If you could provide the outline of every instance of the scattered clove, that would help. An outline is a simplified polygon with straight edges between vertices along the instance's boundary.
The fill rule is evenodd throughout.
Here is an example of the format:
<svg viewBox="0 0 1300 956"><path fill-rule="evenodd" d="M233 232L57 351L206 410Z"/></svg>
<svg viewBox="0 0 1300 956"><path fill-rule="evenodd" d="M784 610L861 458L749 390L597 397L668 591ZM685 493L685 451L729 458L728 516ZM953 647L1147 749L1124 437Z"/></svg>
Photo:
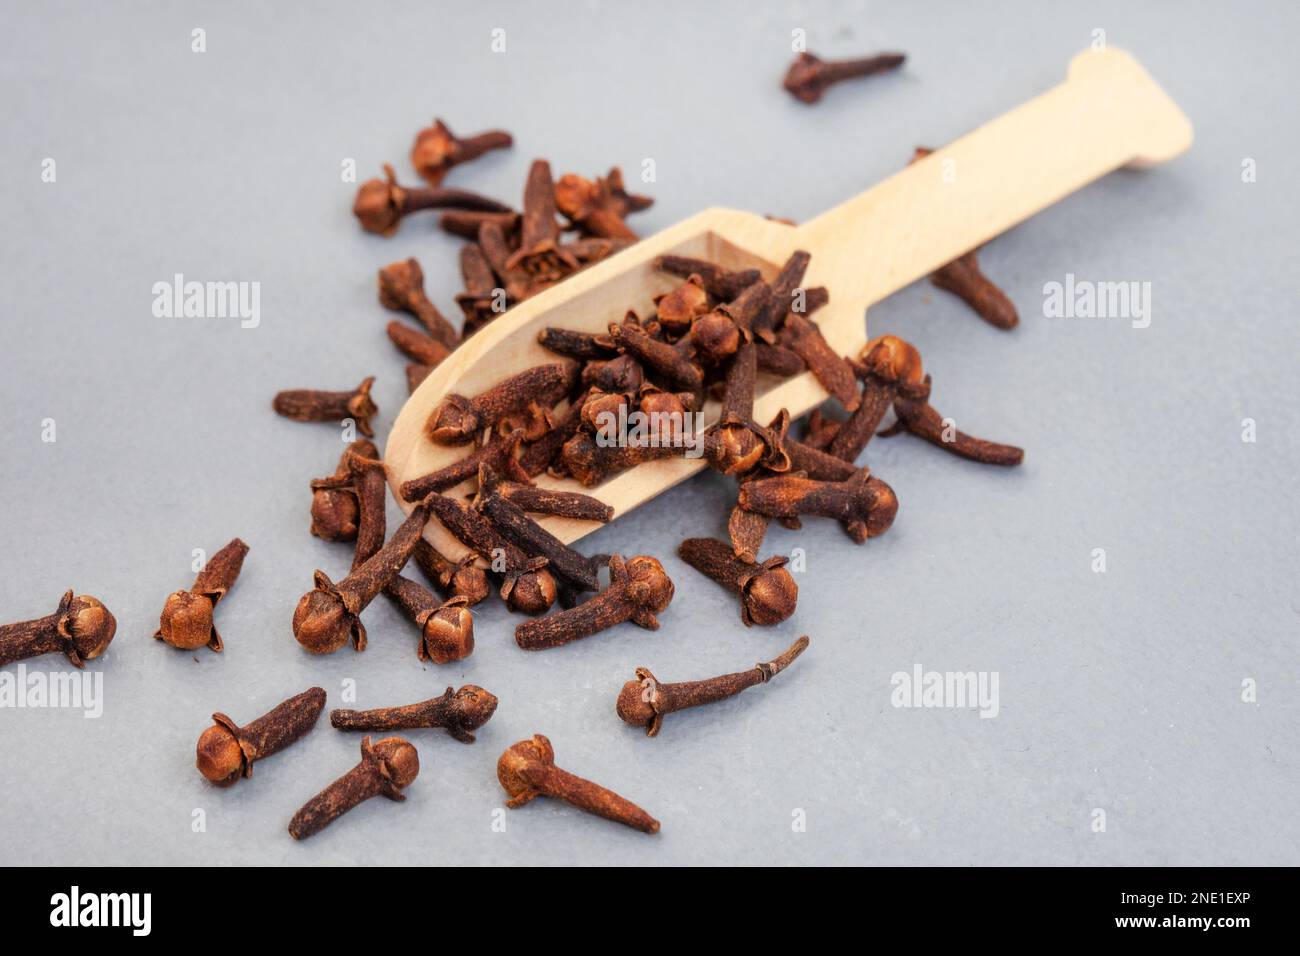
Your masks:
<svg viewBox="0 0 1300 956"><path fill-rule="evenodd" d="M825 450L831 455L852 463L857 459L876 430L897 395L916 395L923 386L922 362L918 351L910 344L894 336L881 336L866 344L860 355L860 375L864 382L859 406L835 432Z"/></svg>
<svg viewBox="0 0 1300 956"><path fill-rule="evenodd" d="M347 446L340 458L336 471L333 475L313 480L310 485L313 492L311 508L311 534L328 541L350 541L356 538L359 509L356 491L352 484L348 458L354 454L371 459L379 457L375 444L367 439L358 439Z"/></svg>
<svg viewBox="0 0 1300 956"><path fill-rule="evenodd" d="M455 691L449 685L443 695L414 704L361 711L346 709L332 709L330 716L331 726L341 730L381 731L432 728L444 728L454 739L468 744L476 742L473 731L482 727L493 715L498 704L497 698L480 686L466 685Z"/></svg>
<svg viewBox="0 0 1300 956"><path fill-rule="evenodd" d="M206 645L215 652L222 652L223 642L213 622L214 607L236 582L249 547L241 540L236 538L210 557L196 577L192 589L173 592L166 600L155 637L176 648L192 650Z"/></svg>
<svg viewBox="0 0 1300 956"><path fill-rule="evenodd" d="M394 234L404 216L421 210L451 208L486 212L505 213L512 212L507 205L465 190L441 188L407 188L397 185L392 165L384 164L385 179L371 179L360 185L352 211L365 231L388 236Z"/></svg>
<svg viewBox="0 0 1300 956"><path fill-rule="evenodd" d="M892 525L898 506L897 497L888 485L870 475L868 469L862 469L845 482L825 482L797 476L781 476L750 481L741 486L738 503L744 509L775 517L814 515L832 518L841 521L850 537L858 544L883 533Z"/></svg>
<svg viewBox="0 0 1300 956"><path fill-rule="evenodd" d="M561 249L559 241L560 231L556 216L556 197L549 163L541 159L533 161L526 184L519 249L511 255L506 264L508 268L518 268L536 278L557 279L576 270L578 264L572 254Z"/></svg>
<svg viewBox="0 0 1300 956"><path fill-rule="evenodd" d="M770 626L786 620L795 610L798 593L798 586L785 566L788 562L785 557L775 556L759 564L749 563L738 558L729 544L712 538L691 538L683 541L677 550L680 558L706 576L741 596L741 619L746 626Z"/></svg>
<svg viewBox="0 0 1300 956"><path fill-rule="evenodd" d="M425 293L423 272L417 260L411 257L403 261L392 263L380 269L378 274L380 303L387 309L409 313L424 325L430 335L449 350L453 349L460 343L460 337L456 330L431 302Z"/></svg>
<svg viewBox="0 0 1300 956"><path fill-rule="evenodd" d="M621 171L616 167L611 169L607 177L598 177L593 182L575 174L564 174L555 186L555 204L559 211L588 236L608 238L637 239L636 235L623 221L631 213L648 208L654 202L651 198L629 194L625 190Z"/></svg>
<svg viewBox="0 0 1300 956"><path fill-rule="evenodd" d="M452 167L473 160L494 149L508 148L514 144L510 133L498 130L487 131L463 139L455 136L441 119L435 119L434 124L419 131L412 146L410 158L412 165L423 179L431 186L438 187Z"/></svg>
<svg viewBox="0 0 1300 956"><path fill-rule="evenodd" d="M452 351L440 341L404 323L397 321L390 321L386 328L387 335L395 347L407 358L420 365L430 368L436 368Z"/></svg>
<svg viewBox="0 0 1300 956"><path fill-rule="evenodd" d="M638 556L625 563L621 556L615 555L610 558L610 584L606 589L578 606L546 617L522 622L515 629L516 643L525 650L539 650L557 647L594 634L628 620L646 629L655 630L659 625L656 615L663 612L671 602L674 592L673 584L657 560L647 556Z"/></svg>
<svg viewBox="0 0 1300 956"><path fill-rule="evenodd" d="M480 486L488 485L488 489L477 499L476 508L489 518L502 535L529 556L545 558L548 570L580 590L595 591L599 587L597 572L600 561L582 555L562 542L528 517L522 508L491 488L493 482L490 477L486 482L481 479Z"/></svg>
<svg viewBox="0 0 1300 956"><path fill-rule="evenodd" d="M242 778L251 777L253 763L286 748L307 734L314 726L326 702L326 691L319 687L314 687L290 698L244 727L240 727L226 714L219 712L212 714L214 724L202 733L196 746L196 767L208 781L219 787L230 787Z"/></svg>
<svg viewBox="0 0 1300 956"><path fill-rule="evenodd" d="M720 701L734 696L753 686L768 682L792 663L810 645L807 635L801 637L782 654L770 662L759 663L748 670L702 680L674 683L660 683L648 668L640 667L635 670L636 679L625 684L617 698L616 711L621 719L632 726L645 727L647 737L658 736L664 716L673 712Z"/></svg>
<svg viewBox="0 0 1300 956"><path fill-rule="evenodd" d="M320 831L340 816L371 797L380 795L397 802L406 800L402 790L418 777L419 763L417 749L402 737L383 738L372 745L370 736L366 736L361 743L361 762L310 800L293 817L288 827L289 833L296 839L305 839Z"/></svg>
<svg viewBox="0 0 1300 956"><path fill-rule="evenodd" d="M440 228L446 232L476 242L480 235L480 229L486 223L492 223L503 237L514 233L519 226L520 215L514 211L492 212L469 210L452 210L442 214L439 221Z"/></svg>
<svg viewBox="0 0 1300 956"><path fill-rule="evenodd" d="M900 394L895 398L894 407L897 419L893 426L879 434L888 437L906 430L951 453L975 462L1005 466L1014 466L1023 463L1024 452L1021 448L980 439L957 430L951 419L945 418L929 404L931 380L927 374L922 385L909 395Z"/></svg>
<svg viewBox="0 0 1300 956"><path fill-rule="evenodd" d="M804 315L791 311L786 317L783 330L782 343L798 354L804 361L822 386L849 411L855 410L860 401L852 368L845 359L834 352L826 342L817 326Z"/></svg>
<svg viewBox="0 0 1300 956"><path fill-rule="evenodd" d="M420 631L420 640L417 646L417 655L421 661L443 664L461 660L471 655L475 647L473 617L468 608L468 598L457 595L441 603L425 586L401 575L396 575L384 591Z"/></svg>
<svg viewBox="0 0 1300 956"><path fill-rule="evenodd" d="M85 595L75 596L70 588L62 597L55 612L42 618L0 626L0 666L49 653L63 653L76 668L84 668L84 662L99 657L107 648L115 635L116 619L98 599Z"/></svg>
<svg viewBox="0 0 1300 956"><path fill-rule="evenodd" d="M366 645L366 631L359 615L404 566L421 535L429 514L430 505L427 499L417 505L386 545L336 584L320 569L315 571L315 587L301 597L294 614L292 624L294 636L304 648L313 653L323 654L337 651L351 639L356 650L363 651Z"/></svg>
<svg viewBox="0 0 1300 956"><path fill-rule="evenodd" d="M342 422L350 419L355 421L357 429L366 437L373 437L373 430L369 421L379 410L369 395L374 381L374 376L365 378L355 390L344 392L336 392L306 389L288 390L277 393L273 401L273 409L282 416L301 422Z"/></svg>
<svg viewBox="0 0 1300 956"><path fill-rule="evenodd" d="M797 99L807 104L814 104L820 100L826 88L844 79L863 77L896 69L905 62L905 55L898 53L884 53L864 58L840 60L823 60L811 53L801 52L786 72L783 87Z"/></svg>
<svg viewBox="0 0 1300 956"><path fill-rule="evenodd" d="M517 809L540 795L561 800L579 809L634 828L646 833L657 833L660 828L660 823L639 807L615 793L555 766L553 747L545 736L536 733L531 739L515 743L502 754L497 767L498 780L510 797L506 805Z"/></svg>
<svg viewBox="0 0 1300 956"><path fill-rule="evenodd" d="M453 562L422 538L416 545L413 558L423 573L447 599L459 597L464 599L466 606L477 605L489 595L489 589L486 573L474 564L474 555L466 555L460 562Z"/></svg>

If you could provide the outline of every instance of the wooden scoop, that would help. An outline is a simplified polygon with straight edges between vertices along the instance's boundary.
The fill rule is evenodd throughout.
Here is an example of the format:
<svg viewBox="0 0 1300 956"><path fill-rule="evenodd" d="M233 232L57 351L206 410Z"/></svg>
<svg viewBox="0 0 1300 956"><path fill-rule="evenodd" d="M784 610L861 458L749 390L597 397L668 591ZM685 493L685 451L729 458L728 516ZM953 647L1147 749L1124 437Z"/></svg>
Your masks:
<svg viewBox="0 0 1300 956"><path fill-rule="evenodd" d="M470 396L527 367L561 360L538 344L538 333L548 326L602 333L631 308L644 316L653 312L653 298L682 281L652 268L657 255L674 254L703 258L729 269L757 268L770 280L791 253L802 248L812 254L803 287L827 286L831 303L811 316L836 352L855 356L866 340L865 309L1119 166L1147 167L1176 157L1190 146L1193 131L1187 118L1133 58L1114 48L1082 53L1071 61L1066 81L911 165L866 192L795 228L744 212L712 208L663 231L521 303L466 341L431 373L401 409L384 452L392 489L468 454L468 446L436 446L422 433L427 417L450 392ZM586 491L613 507L616 518L699 471L706 461L700 457L653 461L613 476L593 490L542 475L537 484ZM759 376L753 419L766 424L784 407L796 419L829 397L809 372L785 380ZM540 522L561 540L572 541L601 526L592 522L547 517ZM437 522L430 522L425 538L446 555L458 559L467 550ZM704 409L706 423L717 417L716 402ZM899 151L900 165L913 144ZM398 498L407 513L415 506Z"/></svg>

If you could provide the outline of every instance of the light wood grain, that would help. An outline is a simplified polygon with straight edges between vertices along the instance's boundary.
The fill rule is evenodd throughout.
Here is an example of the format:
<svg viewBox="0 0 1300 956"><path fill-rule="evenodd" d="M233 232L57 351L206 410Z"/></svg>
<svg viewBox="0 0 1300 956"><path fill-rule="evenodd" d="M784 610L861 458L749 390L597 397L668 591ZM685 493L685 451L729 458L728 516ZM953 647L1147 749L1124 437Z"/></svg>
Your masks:
<svg viewBox="0 0 1300 956"><path fill-rule="evenodd" d="M1190 122L1133 58L1114 48L1077 55L1071 62L1066 81L798 228L734 210L710 209L649 238L517 306L472 337L430 374L401 410L384 452L392 489L466 455L467 448L434 445L422 434L425 420L449 392L472 395L529 366L558 360L536 342L538 333L547 326L602 332L630 308L644 316L653 312L652 298L680 281L654 271L652 261L664 253L698 256L731 268L758 267L769 279L793 250L804 249L813 255L804 286L827 285L832 302L813 316L833 349L854 355L866 340L866 308L1105 174L1126 165L1146 167L1171 159L1187 149L1193 136ZM613 506L616 518L698 471L705 463L698 458L665 460L636 467L586 491ZM789 379L760 379L754 417L764 423L785 407L796 418L826 400L826 394L809 372ZM549 517L540 522L564 541L574 541L601 525ZM459 557L466 549L434 521L425 536L448 556ZM538 485L579 489L577 482L542 477ZM902 144L898 162L905 163L913 144ZM716 418L716 405L705 408L705 424ZM405 512L414 506L398 500Z"/></svg>

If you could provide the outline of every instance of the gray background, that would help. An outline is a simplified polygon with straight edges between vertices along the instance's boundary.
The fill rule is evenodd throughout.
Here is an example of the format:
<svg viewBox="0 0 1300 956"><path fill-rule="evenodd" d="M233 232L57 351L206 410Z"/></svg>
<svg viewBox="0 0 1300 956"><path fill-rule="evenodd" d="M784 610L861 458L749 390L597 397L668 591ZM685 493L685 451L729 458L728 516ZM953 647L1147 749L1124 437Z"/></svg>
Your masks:
<svg viewBox="0 0 1300 956"><path fill-rule="evenodd" d="M118 638L93 669L104 675L105 713L0 710L0 863L600 863L1297 864L1297 635L1296 176L1294 5L1024 4L423 4L4 4L0 363L0 621L48 614L66 586L101 597L118 616ZM388 160L414 182L406 157L413 133L436 113L462 133L497 125L515 133L517 147L454 172L448 182L517 203L532 156L587 175L656 160L655 207L633 221L645 235L714 204L805 219L896 171L917 143L941 144L1057 83L1098 26L1142 61L1194 121L1191 153L1151 173L1116 173L991 243L981 261L1021 308L1022 327L1007 335L985 325L956 300L919 282L872 309L869 327L913 340L935 378L934 404L980 435L1025 446L1025 466L1008 471L965 463L911 438L873 442L865 460L898 491L901 513L887 536L857 548L829 521L770 535L773 550L807 549L797 615L775 630L743 629L733 599L674 557L683 536L722 533L731 482L701 476L588 539L589 550L660 555L678 588L658 634L626 626L560 651L524 655L510 640L514 619L493 602L477 612L477 652L458 666L420 666L413 631L381 598L366 613L371 649L310 658L292 639L288 620L315 567L343 574L351 551L308 536L307 479L331 471L341 448L331 426L292 424L269 411L274 391L295 386L345 387L374 373L383 435L404 399L403 362L385 339L374 270L397 257L419 256L434 300L452 315L458 244L419 217L385 241L357 229L339 163L353 157L363 179ZM282 698L318 683L337 707L349 679L362 707L414 701L470 681L496 692L502 705L471 748L434 731L413 732L423 769L402 807L376 800L303 845L284 831L296 806L357 761L358 738L325 725L228 792L209 788L193 769L193 743L215 708L246 722ZM502 748L536 731L551 736L561 764L643 803L664 825L653 839L542 800L490 827L504 799L493 770ZM614 717L613 696L638 664L669 680L710 676L768 658L806 631L812 649L773 686L669 720L654 741ZM226 653L177 652L151 639L164 595L191 582L191 549L215 550L236 534L252 545L241 579L218 615ZM903 73L836 89L810 110L779 89L794 27L823 55L906 50ZM154 319L150 286L179 272L192 279L260 281L263 322ZM1152 282L1154 321L1044 319L1041 287L1065 276ZM891 673L924 668L999 672L1001 714L891 708ZM490 29L507 29L507 53L489 52ZM207 53L189 52L194 26L207 29ZM57 183L40 182L42 158L57 160ZM1241 702L1242 679L1258 681L1258 703ZM1242 419L1258 421L1258 442L1242 443ZM1258 182L1240 181L1245 157L1258 161ZM41 442L42 419L57 420L57 442ZM1094 807L1107 811L1106 833L1090 831ZM1089 567L1097 547L1107 549L1107 573Z"/></svg>

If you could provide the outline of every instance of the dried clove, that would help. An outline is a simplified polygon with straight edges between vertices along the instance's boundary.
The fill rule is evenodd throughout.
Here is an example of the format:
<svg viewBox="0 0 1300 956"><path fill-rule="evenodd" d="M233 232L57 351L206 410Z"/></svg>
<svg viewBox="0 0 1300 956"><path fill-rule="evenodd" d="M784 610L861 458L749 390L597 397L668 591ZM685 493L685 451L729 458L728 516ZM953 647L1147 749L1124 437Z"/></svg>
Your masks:
<svg viewBox="0 0 1300 956"><path fill-rule="evenodd" d="M406 800L402 790L418 777L419 763L417 749L402 737L383 738L372 745L370 735L361 741L361 761L357 766L328 786L297 811L287 828L294 839L304 839L320 831L340 816L371 797L380 795L397 802Z"/></svg>
<svg viewBox="0 0 1300 956"><path fill-rule="evenodd" d="M486 466L480 470L480 487L485 489L476 502L476 508L490 519L503 536L531 556L545 558L549 570L580 590L593 591L599 589L597 570L601 562L578 553L528 517L523 508L508 499L492 486L496 483Z"/></svg>
<svg viewBox="0 0 1300 956"><path fill-rule="evenodd" d="M414 362L431 369L437 367L452 351L440 341L402 322L390 321L386 328L387 335L392 343L401 353Z"/></svg>
<svg viewBox="0 0 1300 956"><path fill-rule="evenodd" d="M524 512L605 523L613 519L613 508L596 498L576 492L569 492L506 481L491 467L485 465L480 469L478 497L482 498L495 493Z"/></svg>
<svg viewBox="0 0 1300 956"><path fill-rule="evenodd" d="M644 330L631 325L614 323L609 326L609 337L618 348L632 355L643 365L655 371L672 388L690 392L696 392L703 388L704 376L702 368L679 349L650 337Z"/></svg>
<svg viewBox="0 0 1300 956"><path fill-rule="evenodd" d="M786 620L795 611L799 588L785 566L788 562L785 557L775 556L759 564L750 563L737 558L729 544L712 538L691 538L683 541L677 550L681 559L706 576L741 596L741 619L746 626L770 626Z"/></svg>
<svg viewBox="0 0 1300 956"><path fill-rule="evenodd" d="M479 227L478 244L494 273L501 283L510 302L518 302L528 298L540 290L540 284L521 268L510 263L512 248L499 224L492 221L486 221Z"/></svg>
<svg viewBox="0 0 1300 956"><path fill-rule="evenodd" d="M369 232L389 236L395 233L405 215L422 210L449 208L486 212L505 213L511 212L509 207L499 202L465 190L441 188L401 187L395 182L395 174L391 165L384 164L385 179L369 179L359 187L352 209L362 228Z"/></svg>
<svg viewBox="0 0 1300 956"><path fill-rule="evenodd" d="M897 419L893 426L880 434L886 437L905 431L910 432L951 453L975 462L1005 466L1014 466L1023 463L1024 452L1021 448L980 439L957 430L952 420L944 417L929 404L931 380L928 374L922 385L909 395L900 394L895 398L894 407Z"/></svg>
<svg viewBox="0 0 1300 956"><path fill-rule="evenodd" d="M531 739L515 743L502 754L497 767L498 780L510 797L506 805L517 809L540 795L561 800L579 809L634 828L646 833L657 833L660 828L660 823L639 807L613 792L555 766L553 747L545 736L536 733Z"/></svg>
<svg viewBox="0 0 1300 956"><path fill-rule="evenodd" d="M443 664L461 660L472 654L475 647L473 617L468 608L469 600L465 597L456 596L442 603L424 586L401 575L396 575L384 591L421 632L416 654L421 661Z"/></svg>
<svg viewBox="0 0 1300 956"><path fill-rule="evenodd" d="M292 624L294 636L304 648L313 653L323 654L335 652L351 639L356 650L363 651L366 645L366 631L359 615L404 566L421 535L429 514L430 504L428 498L417 505L383 548L352 570L348 576L336 584L320 569L315 571L315 587L301 597L294 614Z"/></svg>
<svg viewBox="0 0 1300 956"><path fill-rule="evenodd" d="M408 394L413 394L434 369L434 366L416 362L408 364L405 369L408 389Z"/></svg>
<svg viewBox="0 0 1300 956"><path fill-rule="evenodd" d="M788 377L801 373L807 369L807 364L796 352L782 345L770 345L761 341L756 344L758 370L783 377Z"/></svg>
<svg viewBox="0 0 1300 956"><path fill-rule="evenodd" d="M894 336L881 336L866 344L860 355L860 374L864 381L860 405L835 432L826 449L829 454L849 462L855 461L871 438L897 395L917 395L924 381L920 354L912 345Z"/></svg>
<svg viewBox="0 0 1300 956"><path fill-rule="evenodd" d="M551 463L557 461L564 446L577 432L582 422L582 401L576 401L569 406L555 423L549 432L527 446L519 457L519 466L529 478L534 478L544 472Z"/></svg>
<svg viewBox="0 0 1300 956"><path fill-rule="evenodd" d="M249 547L240 539L236 538L210 557L197 576L191 589L173 592L166 600L160 619L160 626L154 637L176 648L192 650L206 645L215 652L223 650L223 642L213 622L214 607L236 582Z"/></svg>
<svg viewBox="0 0 1300 956"><path fill-rule="evenodd" d="M754 480L741 485L739 503L742 508L774 517L812 515L833 518L841 522L852 539L859 544L888 530L896 515L898 504L894 491L885 483L871 476L867 469L861 469L849 480L842 482L826 482L790 475Z"/></svg>
<svg viewBox="0 0 1300 956"><path fill-rule="evenodd" d="M513 234L519 225L520 215L515 211L491 212L467 210L452 210L442 214L439 221L440 228L446 232L476 242L480 235L480 229L486 223L492 223L503 237Z"/></svg>
<svg viewBox="0 0 1300 956"><path fill-rule="evenodd" d="M636 235L623 221L630 213L646 209L654 203L652 198L627 194L620 169L612 168L607 177L598 177L593 182L575 174L564 174L555 186L555 204L559 211L586 234L593 237L635 239Z"/></svg>
<svg viewBox="0 0 1300 956"><path fill-rule="evenodd" d="M474 564L474 554L467 555L458 562L453 562L422 538L417 544L413 553L413 558L423 573L446 598L464 597L467 606L473 606L484 600L490 592L485 571Z"/></svg>
<svg viewBox="0 0 1300 956"><path fill-rule="evenodd" d="M578 606L546 617L523 622L515 630L516 643L525 650L539 650L557 647L594 634L629 620L641 627L654 631L659 625L656 615L667 608L674 594L674 585L657 560L647 556L638 556L625 563L621 556L615 555L610 558L610 584L606 589Z"/></svg>
<svg viewBox="0 0 1300 956"><path fill-rule="evenodd" d="M441 119L435 119L434 124L419 131L412 146L410 157L412 165L423 179L431 186L438 187L452 167L471 161L494 149L508 148L514 144L510 133L498 130L487 131L463 139L455 136Z"/></svg>
<svg viewBox="0 0 1300 956"><path fill-rule="evenodd" d="M761 272L756 269L729 271L705 260L675 255L661 255L654 260L654 268L687 279L693 275L698 276L707 292L718 301L730 301L736 298L745 288L761 279Z"/></svg>
<svg viewBox="0 0 1300 956"><path fill-rule="evenodd" d="M504 311L504 300L498 305L496 277L480 246L473 242L462 247L459 258L462 277L466 290L454 298L465 316L463 334L467 337L475 333Z"/></svg>
<svg viewBox="0 0 1300 956"><path fill-rule="evenodd" d="M581 360L608 359L618 354L607 336L564 329L547 327L538 336L539 344L552 351L570 358Z"/></svg>
<svg viewBox="0 0 1300 956"><path fill-rule="evenodd" d="M196 747L196 767L208 781L219 787L230 787L242 778L251 777L253 763L280 751L302 738L313 728L326 702L326 691L319 687L314 687L284 701L246 726L241 728L226 714L219 712L212 714L214 724L201 734Z"/></svg>
<svg viewBox="0 0 1300 956"><path fill-rule="evenodd" d="M431 302L425 293L423 272L417 260L411 257L403 261L392 263L380 269L378 275L380 303L387 309L409 313L424 325L430 335L448 349L454 349L459 343L460 337L456 330Z"/></svg>
<svg viewBox="0 0 1300 956"><path fill-rule="evenodd" d="M507 261L507 268L518 268L536 278L556 279L576 270L578 263L571 253L561 249L559 241L560 231L556 216L556 200L550 165L544 160L538 159L533 162L526 182L519 248Z"/></svg>
<svg viewBox="0 0 1300 956"><path fill-rule="evenodd" d="M833 84L845 79L863 77L896 69L905 62L905 55L898 53L884 53L864 58L837 60L824 60L808 52L801 52L787 70L783 83L784 88L800 101L810 105L818 102L826 89Z"/></svg>
<svg viewBox="0 0 1300 956"><path fill-rule="evenodd" d="M116 619L97 598L85 595L75 595L70 588L62 597L55 612L42 618L0 626L0 666L49 653L63 653L76 668L84 668L84 662L99 657L107 648L115 635Z"/></svg>
<svg viewBox="0 0 1300 956"><path fill-rule="evenodd" d="M510 609L527 614L542 614L553 605L557 593L556 580L546 568L545 558L533 559L504 537L493 523L482 514L450 498L435 494L426 499L432 513L448 531L502 574L501 596Z"/></svg>
<svg viewBox="0 0 1300 956"><path fill-rule="evenodd" d="M408 501L418 501L432 492L440 492L454 487L469 479L478 475L481 466L486 465L497 471L504 472L522 483L528 481L529 477L519 466L514 455L523 437L521 430L513 432L481 447L453 463L430 473L404 482L398 489L402 499Z"/></svg>
<svg viewBox="0 0 1300 956"><path fill-rule="evenodd" d="M454 739L468 744L476 742L473 731L482 727L493 715L498 704L497 698L480 686L466 685L455 691L449 685L443 695L414 704L361 711L346 709L332 709L330 716L331 726L341 730L381 731L432 728L444 728Z"/></svg>
<svg viewBox="0 0 1300 956"><path fill-rule="evenodd" d="M787 313L792 310L792 298L799 288L811 259L810 253L799 249L791 255L771 284L771 295L760 314L753 320L752 331L756 338L769 345L776 345L775 331L783 321Z"/></svg>
<svg viewBox="0 0 1300 956"><path fill-rule="evenodd" d="M612 475L632 467L651 461L685 455L685 447L681 444L630 443L626 444L601 444L590 432L578 431L561 449L561 463L566 472L585 486L593 487Z"/></svg>
<svg viewBox="0 0 1300 956"><path fill-rule="evenodd" d="M353 391L336 392L307 389L287 390L277 393L273 401L273 408L278 414L296 421L307 422L342 422L351 419L355 421L357 429L366 437L373 437L373 430L369 421L379 410L369 394L374 381L374 376L365 378Z"/></svg>
<svg viewBox="0 0 1300 956"><path fill-rule="evenodd" d="M636 679L625 684L617 698L616 711L621 719L632 726L645 727L647 736L654 737L659 733L664 716L673 712L720 701L734 696L751 687L768 682L792 663L810 645L807 635L801 637L783 653L772 661L757 664L748 670L701 680L673 683L660 683L648 668L640 667L635 670Z"/></svg>
<svg viewBox="0 0 1300 956"><path fill-rule="evenodd" d="M478 431L491 426L504 417L522 410L535 401L553 405L572 389L578 374L578 367L571 362L536 366L512 376L471 398L451 393L430 415L425 428L430 439L437 444L462 444L471 440Z"/></svg>
<svg viewBox="0 0 1300 956"><path fill-rule="evenodd" d="M657 318L665 329L672 335L679 336L688 333L693 322L709 312L710 298L699 275L692 274L687 280L655 300Z"/></svg>
<svg viewBox="0 0 1300 956"><path fill-rule="evenodd" d="M333 475L313 480L310 485L313 492L311 511L311 534L329 541L348 541L356 538L359 509L356 491L352 484L349 458L353 454L372 459L379 457L375 444L367 439L358 439L347 446L340 458L336 471Z"/></svg>
<svg viewBox="0 0 1300 956"><path fill-rule="evenodd" d="M782 343L798 354L806 363L820 384L849 411L856 409L860 401L855 378L852 368L845 359L832 350L815 324L804 315L791 311L786 317L783 330Z"/></svg>

